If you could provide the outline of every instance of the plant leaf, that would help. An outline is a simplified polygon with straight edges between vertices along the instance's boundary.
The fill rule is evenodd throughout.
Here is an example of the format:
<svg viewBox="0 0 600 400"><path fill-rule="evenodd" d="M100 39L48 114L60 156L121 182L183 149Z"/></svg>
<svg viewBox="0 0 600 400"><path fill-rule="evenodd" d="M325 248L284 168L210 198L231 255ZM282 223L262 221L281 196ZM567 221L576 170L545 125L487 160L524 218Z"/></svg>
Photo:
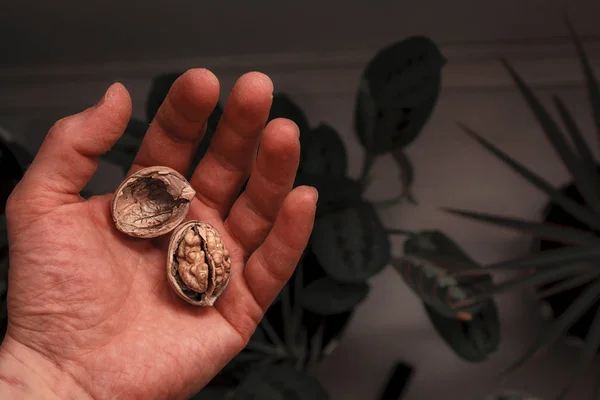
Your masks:
<svg viewBox="0 0 600 400"><path fill-rule="evenodd" d="M293 101L288 94L280 92L273 94L272 104L268 118L268 121L278 118L286 118L291 120L298 126L301 137L308 132L310 128L310 124L306 115L302 109Z"/></svg>
<svg viewBox="0 0 600 400"><path fill-rule="evenodd" d="M539 290L536 295L537 299L543 299L553 295L585 284L600 277L600 269L594 269L594 270L577 275L572 277L553 284L548 288L543 290Z"/></svg>
<svg viewBox="0 0 600 400"><path fill-rule="evenodd" d="M496 351L498 347L500 339L500 325L497 307L493 301L487 301L480 312L476 313L472 321L460 321L453 318L446 317L438 312L436 309L424 303L424 307L428 317L434 328L443 340L454 352L457 356L466 361L474 363L486 360L491 353ZM477 341L476 336L484 339Z"/></svg>
<svg viewBox="0 0 600 400"><path fill-rule="evenodd" d="M477 141L483 147L502 161L531 184L549 196L551 200L559 205L568 213L590 227L595 230L600 230L600 220L592 213L584 207L559 191L542 178L529 170L490 143L469 127L461 123L458 123L459 127L466 133Z"/></svg>
<svg viewBox="0 0 600 400"><path fill-rule="evenodd" d="M525 82L511 65L505 60L502 61L515 82L521 93L529 105L535 116L553 147L571 174L581 194L594 212L600 216L600 186L597 186L595 180L583 166L579 158L575 155L554 121Z"/></svg>
<svg viewBox="0 0 600 400"><path fill-rule="evenodd" d="M309 284L303 291L300 303L305 309L321 316L329 316L353 310L359 304L366 298L370 288L368 284L364 282L356 283L343 283L337 282L329 277L324 277Z"/></svg>
<svg viewBox="0 0 600 400"><path fill-rule="evenodd" d="M347 154L345 146L338 132L329 124L321 123L320 125L306 132L300 136L301 150L300 160L298 170L298 174L308 173L335 176L345 176L347 171Z"/></svg>
<svg viewBox="0 0 600 400"><path fill-rule="evenodd" d="M569 244L596 245L600 245L600 238L597 236L585 231L561 226L556 224L531 222L523 220L496 215L462 210L450 208L443 208L443 210L451 214L507 228L516 230L527 233L532 233L543 238Z"/></svg>
<svg viewBox="0 0 600 400"><path fill-rule="evenodd" d="M388 263L390 259L391 245L387 232L380 220L374 207L369 202L362 202L351 207L324 215L316 219L310 242L313 252L327 274L332 278L340 282L351 283L363 282L381 271Z"/></svg>
<svg viewBox="0 0 600 400"><path fill-rule="evenodd" d="M545 330L540 337L521 358L516 361L502 374L504 379L512 374L543 349L552 346L571 325L586 312L589 307L600 297L600 281L597 281L586 289L552 325L549 329Z"/></svg>
<svg viewBox="0 0 600 400"><path fill-rule="evenodd" d="M577 151L584 167L588 172L590 178L594 178L595 185L600 186L600 180L594 156L582 134L580 129L575 120L566 106L558 96L553 96L553 100L566 128Z"/></svg>
<svg viewBox="0 0 600 400"><path fill-rule="evenodd" d="M483 274L476 276L461 276L457 278L453 277L451 273L472 266L453 257L424 251L414 254L410 254L405 251L404 255L398 258L392 258L392 265L411 289L420 299L446 317L460 319L468 319L483 306L485 302L470 302L462 307L452 307L456 303L465 301L479 295L487 293L488 289L492 284L492 280L490 274Z"/></svg>
<svg viewBox="0 0 600 400"><path fill-rule="evenodd" d="M529 268L538 268L546 266L589 260L598 260L600 257L600 247L590 246L580 246L576 247L565 247L548 250L541 253L514 259L484 267L485 270L499 270Z"/></svg>
<svg viewBox="0 0 600 400"><path fill-rule="evenodd" d="M287 364L269 365L258 367L252 370L236 389L235 400L253 400L257 399L266 400L328 400L330 396L321 385L317 379L310 375L286 363Z"/></svg>
<svg viewBox="0 0 600 400"><path fill-rule="evenodd" d="M482 293L477 293L463 300L456 303L453 307L460 308L465 307L475 302L480 302L487 299L502 293L513 290L551 282L557 279L563 278L578 272L585 272L594 267L588 263L566 264L560 263L556 267L541 269L536 271L532 274L526 277L519 277L493 286Z"/></svg>
<svg viewBox="0 0 600 400"><path fill-rule="evenodd" d="M592 113L597 129L598 135L600 135L600 88L593 72L589 58L586 53L582 43L569 20L565 20L569 33L574 43L579 57L582 70L587 83L587 89Z"/></svg>
<svg viewBox="0 0 600 400"><path fill-rule="evenodd" d="M303 173L305 174L297 175L294 186L307 185L315 187L319 191L319 196L317 202L317 218L324 214L343 210L349 207L358 205L363 202L362 195L362 188L359 182L351 178L344 176L337 176Z"/></svg>
<svg viewBox="0 0 600 400"><path fill-rule="evenodd" d="M387 46L379 51L367 65L362 75L354 113L355 126L361 145L370 153L377 155L389 152L396 148L406 147L418 136L432 113L440 93L441 79L441 70L446 61L436 44L428 37L417 35L402 40Z"/></svg>
<svg viewBox="0 0 600 400"><path fill-rule="evenodd" d="M579 362L576 367L571 369L571 374L570 378L564 386L556 400L566 400L566 398L576 382L589 366L595 357L600 346L600 307L597 308L591 327L586 335L584 347L581 351L581 354Z"/></svg>
<svg viewBox="0 0 600 400"><path fill-rule="evenodd" d="M427 254L432 252L438 255L451 257L457 261L479 267L478 263L466 253L466 251L447 235L443 232L439 230L424 230L412 235L404 244L404 250L406 254L419 254L423 252Z"/></svg>

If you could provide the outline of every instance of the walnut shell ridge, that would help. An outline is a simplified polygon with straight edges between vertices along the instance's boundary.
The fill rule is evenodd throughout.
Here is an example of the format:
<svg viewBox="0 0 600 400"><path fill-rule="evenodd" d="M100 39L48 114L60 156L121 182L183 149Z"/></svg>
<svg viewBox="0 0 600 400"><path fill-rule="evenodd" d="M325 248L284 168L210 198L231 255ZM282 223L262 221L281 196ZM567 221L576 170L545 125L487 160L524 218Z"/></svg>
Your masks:
<svg viewBox="0 0 600 400"><path fill-rule="evenodd" d="M192 220L181 225L174 231L170 240L167 261L167 279L171 287L177 295L189 303L196 306L212 306L228 285L231 275L231 262L230 255L219 232L209 223L201 221Z"/></svg>
<svg viewBox="0 0 600 400"><path fill-rule="evenodd" d="M191 202L196 193L185 177L173 169L163 166L153 166L141 170L128 177L119 185L114 194L111 206L111 210L114 223L118 230L130 236L141 238L150 238L157 237L172 231L187 217Z"/></svg>

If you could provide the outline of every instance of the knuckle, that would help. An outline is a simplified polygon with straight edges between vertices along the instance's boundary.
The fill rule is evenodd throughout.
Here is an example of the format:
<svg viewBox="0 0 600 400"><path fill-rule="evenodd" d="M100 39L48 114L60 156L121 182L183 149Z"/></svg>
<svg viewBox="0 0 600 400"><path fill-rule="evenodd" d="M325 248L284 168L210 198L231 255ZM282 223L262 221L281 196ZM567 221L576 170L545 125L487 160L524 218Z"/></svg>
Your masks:
<svg viewBox="0 0 600 400"><path fill-rule="evenodd" d="M75 116L68 116L60 119L55 122L51 127L48 133L48 137L61 137L71 131L76 123L76 119Z"/></svg>

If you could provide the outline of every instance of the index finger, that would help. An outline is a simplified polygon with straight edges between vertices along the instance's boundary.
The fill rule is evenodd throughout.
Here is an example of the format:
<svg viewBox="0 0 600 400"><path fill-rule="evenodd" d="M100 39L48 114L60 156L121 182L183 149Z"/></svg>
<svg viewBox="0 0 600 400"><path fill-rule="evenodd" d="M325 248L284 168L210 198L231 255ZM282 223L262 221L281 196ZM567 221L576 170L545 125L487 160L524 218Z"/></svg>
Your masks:
<svg viewBox="0 0 600 400"><path fill-rule="evenodd" d="M164 101L161 105L144 138L132 166L126 175L130 175L143 168L160 165L169 167L185 175L190 166L197 148L203 136L209 116L217 104L219 97L219 81L213 73L205 69L192 69L187 71L176 80L171 87Z"/></svg>

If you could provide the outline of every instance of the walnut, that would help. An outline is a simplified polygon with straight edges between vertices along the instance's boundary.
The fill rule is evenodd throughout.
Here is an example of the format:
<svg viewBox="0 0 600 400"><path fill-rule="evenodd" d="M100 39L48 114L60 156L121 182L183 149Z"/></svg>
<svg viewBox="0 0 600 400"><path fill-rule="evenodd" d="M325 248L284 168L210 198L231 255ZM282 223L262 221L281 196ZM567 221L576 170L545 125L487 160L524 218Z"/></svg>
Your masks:
<svg viewBox="0 0 600 400"><path fill-rule="evenodd" d="M118 230L133 237L144 238L151 238L160 236L174 230L186 217L189 210L190 204L196 193L184 176L170 168L162 166L153 166L141 170L127 178L121 183L115 192L112 203L112 214L115 225Z"/></svg>
<svg viewBox="0 0 600 400"><path fill-rule="evenodd" d="M213 226L206 222L192 220L180 225L173 233L170 241L167 260L167 278L174 291L182 298L189 303L198 306L212 306L225 289L228 284L231 274L231 259L220 234Z"/></svg>

